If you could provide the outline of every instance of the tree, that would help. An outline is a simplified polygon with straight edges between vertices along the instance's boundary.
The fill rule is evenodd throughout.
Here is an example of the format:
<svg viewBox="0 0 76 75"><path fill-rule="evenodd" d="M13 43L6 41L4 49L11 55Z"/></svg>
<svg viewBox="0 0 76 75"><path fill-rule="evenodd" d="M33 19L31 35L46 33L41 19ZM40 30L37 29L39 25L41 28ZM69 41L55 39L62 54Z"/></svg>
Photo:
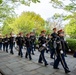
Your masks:
<svg viewBox="0 0 76 75"><path fill-rule="evenodd" d="M70 19L70 21L65 27L65 32L71 36L71 37L76 39L76 13L73 13L73 15L68 15L70 16L66 17L66 19Z"/></svg>
<svg viewBox="0 0 76 75"><path fill-rule="evenodd" d="M20 32L26 33L25 34L34 30L35 30L36 34L39 34L42 29L44 29L45 22L41 17L40 15L36 14L33 12L23 12L19 17L14 20L13 19L11 23L10 24L10 19L8 20L8 24L6 19L5 23L4 21L3 32L4 34L5 32L5 31L8 32L11 32L12 29L13 33L18 34ZM10 28L10 31L8 30L7 31L5 29L6 26L8 29ZM6 22L7 24L5 24Z"/></svg>

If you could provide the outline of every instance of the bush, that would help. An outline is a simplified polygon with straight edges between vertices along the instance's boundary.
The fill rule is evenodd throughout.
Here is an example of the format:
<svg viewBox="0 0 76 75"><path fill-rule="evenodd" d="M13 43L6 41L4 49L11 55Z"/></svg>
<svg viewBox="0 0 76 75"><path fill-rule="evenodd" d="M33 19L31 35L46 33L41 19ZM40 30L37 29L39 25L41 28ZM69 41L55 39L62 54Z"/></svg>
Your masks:
<svg viewBox="0 0 76 75"><path fill-rule="evenodd" d="M71 52L75 52L76 50L76 39L67 39L68 44L69 48L73 51Z"/></svg>

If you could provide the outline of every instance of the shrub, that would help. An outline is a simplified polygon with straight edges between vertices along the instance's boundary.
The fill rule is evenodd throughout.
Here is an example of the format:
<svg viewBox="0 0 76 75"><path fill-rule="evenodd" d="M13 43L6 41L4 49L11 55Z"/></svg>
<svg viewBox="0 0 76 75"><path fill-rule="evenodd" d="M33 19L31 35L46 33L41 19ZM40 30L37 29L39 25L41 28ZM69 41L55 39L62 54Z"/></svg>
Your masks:
<svg viewBox="0 0 76 75"><path fill-rule="evenodd" d="M76 51L76 39L67 39L68 44L69 48L73 51L72 52Z"/></svg>

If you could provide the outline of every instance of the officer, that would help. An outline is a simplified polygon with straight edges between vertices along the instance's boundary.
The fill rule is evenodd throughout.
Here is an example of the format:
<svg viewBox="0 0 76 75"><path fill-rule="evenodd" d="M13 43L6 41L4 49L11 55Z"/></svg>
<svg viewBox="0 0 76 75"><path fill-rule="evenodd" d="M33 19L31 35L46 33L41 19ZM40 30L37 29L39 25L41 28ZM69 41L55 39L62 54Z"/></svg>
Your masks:
<svg viewBox="0 0 76 75"><path fill-rule="evenodd" d="M9 41L8 35L6 33L5 42L5 48L7 53L8 53L8 49Z"/></svg>
<svg viewBox="0 0 76 75"><path fill-rule="evenodd" d="M14 54L13 50L14 42L14 38L12 33L10 33L9 41L10 49L10 53L13 54Z"/></svg>
<svg viewBox="0 0 76 75"><path fill-rule="evenodd" d="M54 62L53 68L56 69L60 69L58 67L60 61L65 71L65 73L69 73L70 72L65 60L64 55L63 47L62 43L65 42L61 40L61 37L65 36L64 35L63 31L61 30L58 31L58 36L56 40L56 46L57 44L56 49L56 51L55 52L57 57Z"/></svg>
<svg viewBox="0 0 76 75"><path fill-rule="evenodd" d="M5 51L5 37L3 35L2 41L3 47L3 51Z"/></svg>
<svg viewBox="0 0 76 75"><path fill-rule="evenodd" d="M18 40L20 35L18 33L17 36L15 40L18 47Z"/></svg>
<svg viewBox="0 0 76 75"><path fill-rule="evenodd" d="M41 35L38 40L39 42L39 49L41 47L45 47L46 45L45 44L46 42L45 31L44 29L42 32L41 30ZM38 63L42 63L44 62L44 64L46 67L48 64L45 58L44 54L46 49L44 49L41 51L40 52ZM43 61L43 62L42 62L42 61Z"/></svg>
<svg viewBox="0 0 76 75"><path fill-rule="evenodd" d="M2 50L2 35L0 33L0 50Z"/></svg>
<svg viewBox="0 0 76 75"><path fill-rule="evenodd" d="M23 57L23 55L22 50L24 42L23 33L21 31L19 34L18 41L19 51L18 55L22 57Z"/></svg>
<svg viewBox="0 0 76 75"><path fill-rule="evenodd" d="M49 34L48 33L47 41L49 41L47 45L47 49L49 49L45 51L48 53L48 50L50 53L50 57L51 59L52 48L53 50L52 40L52 36Z"/></svg>
<svg viewBox="0 0 76 75"><path fill-rule="evenodd" d="M56 40L57 36L57 29L55 28L53 28L53 33L51 34L52 38L52 42L53 48L51 51L51 58L54 59L55 48L54 47L54 41Z"/></svg>
<svg viewBox="0 0 76 75"><path fill-rule="evenodd" d="M30 33L29 33L27 34L26 35L25 42L27 50L25 56L26 59L29 55L29 60L32 60L31 53L31 48L32 42L30 37Z"/></svg>
<svg viewBox="0 0 76 75"><path fill-rule="evenodd" d="M32 44L31 50L33 55L34 55L35 47L35 42L36 38L34 32L31 32L30 35L31 40Z"/></svg>

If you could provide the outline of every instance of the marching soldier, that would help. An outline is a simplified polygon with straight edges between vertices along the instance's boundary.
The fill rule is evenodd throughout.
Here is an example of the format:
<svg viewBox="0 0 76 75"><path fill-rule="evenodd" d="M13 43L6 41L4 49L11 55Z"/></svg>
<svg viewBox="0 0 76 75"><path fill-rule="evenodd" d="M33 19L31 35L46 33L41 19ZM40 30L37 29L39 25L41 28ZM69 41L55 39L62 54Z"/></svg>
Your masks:
<svg viewBox="0 0 76 75"><path fill-rule="evenodd" d="M39 49L41 47L45 47L46 46L45 42L46 43L45 31L43 31L45 30L41 31L41 36L39 38ZM44 54L46 49L44 49L41 51L40 52L38 63L42 63L44 62L44 64L46 67L48 64L45 58ZM43 61L43 62L42 62L42 61Z"/></svg>
<svg viewBox="0 0 76 75"><path fill-rule="evenodd" d="M14 54L13 50L14 42L14 38L12 33L10 33L9 41L10 49L10 53L13 54Z"/></svg>
<svg viewBox="0 0 76 75"><path fill-rule="evenodd" d="M35 42L36 38L34 32L31 32L30 35L31 40L32 44L31 50L33 55L34 55L35 47Z"/></svg>
<svg viewBox="0 0 76 75"><path fill-rule="evenodd" d="M2 35L0 33L0 50L2 50Z"/></svg>
<svg viewBox="0 0 76 75"><path fill-rule="evenodd" d="M58 36L56 42L57 47L56 45L56 51L55 52L57 57L54 62L53 68L56 69L60 69L58 67L59 63L60 61L65 71L65 73L69 73L70 72L65 60L64 56L63 45L64 41L62 41L61 37L65 36L64 35L63 31L61 30L58 31Z"/></svg>
<svg viewBox="0 0 76 75"><path fill-rule="evenodd" d="M54 47L54 41L56 40L57 36L57 29L55 28L53 28L53 33L51 34L52 38L52 42L53 48L51 52L51 58L54 59L55 48Z"/></svg>
<svg viewBox="0 0 76 75"><path fill-rule="evenodd" d="M23 34L21 33L19 33L18 41L19 51L18 55L22 57L23 57L23 53L22 52L24 41Z"/></svg>
<svg viewBox="0 0 76 75"><path fill-rule="evenodd" d="M8 49L9 41L8 35L6 35L4 45L5 43L5 48L7 53L8 53Z"/></svg>
<svg viewBox="0 0 76 75"><path fill-rule="evenodd" d="M3 35L2 41L3 47L3 51L5 51L5 37Z"/></svg>
<svg viewBox="0 0 76 75"><path fill-rule="evenodd" d="M29 60L32 60L31 53L31 46L32 44L29 32L26 36L25 41L26 46L27 50L26 51L25 57L26 59L29 55Z"/></svg>
<svg viewBox="0 0 76 75"><path fill-rule="evenodd" d="M52 36L49 34L47 38L48 42L49 41L47 45L48 49L46 52L48 52L49 49L50 55L51 58L51 53L53 48L52 41Z"/></svg>

